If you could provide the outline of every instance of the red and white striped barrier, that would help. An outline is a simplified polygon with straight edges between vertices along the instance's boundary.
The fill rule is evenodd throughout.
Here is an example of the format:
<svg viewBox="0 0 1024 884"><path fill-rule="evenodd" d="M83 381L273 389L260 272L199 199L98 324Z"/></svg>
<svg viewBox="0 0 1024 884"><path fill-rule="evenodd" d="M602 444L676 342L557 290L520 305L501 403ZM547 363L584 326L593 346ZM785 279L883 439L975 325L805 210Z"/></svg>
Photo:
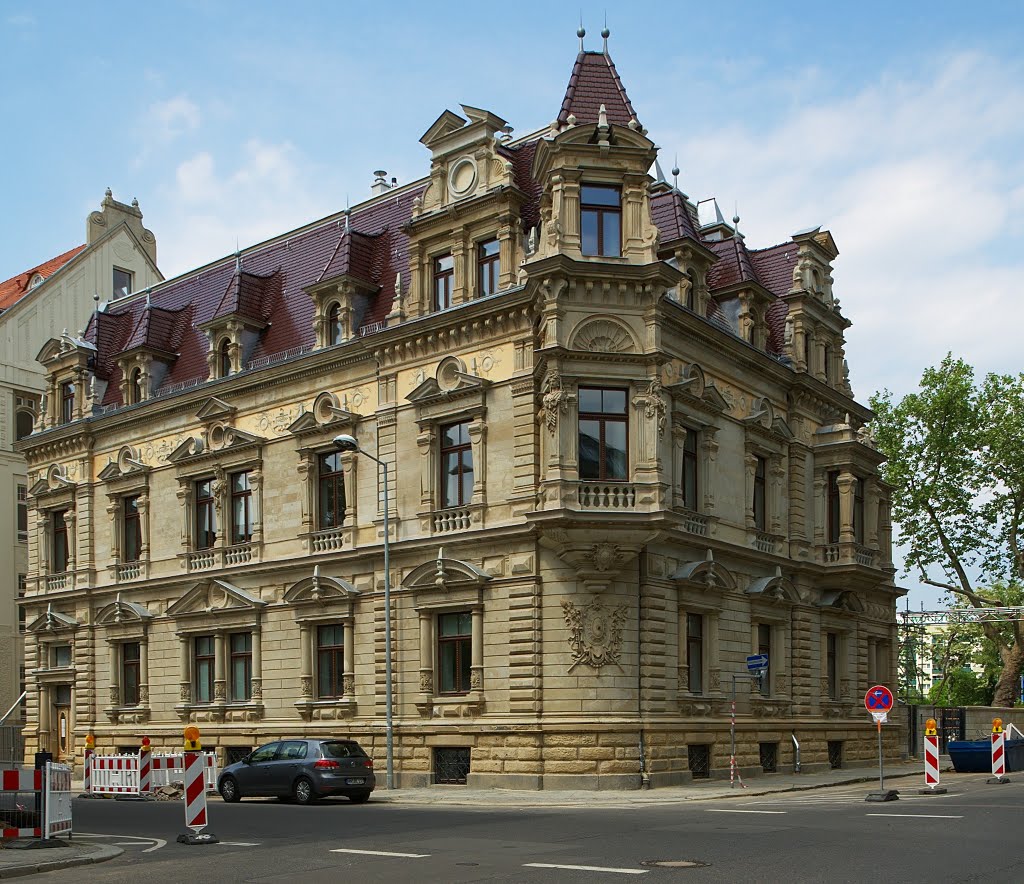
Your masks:
<svg viewBox="0 0 1024 884"><path fill-rule="evenodd" d="M27 815L34 815L40 826L7 826L0 828L0 839L25 838L49 838L59 835L70 835L72 830L71 803L71 767L47 762L45 770L0 770L0 793L26 793L32 796L32 808L22 808ZM42 809L42 819L35 813Z"/></svg>
<svg viewBox="0 0 1024 884"><path fill-rule="evenodd" d="M38 793L42 790L43 773L39 770L5 770L0 772L0 793L6 792L25 793ZM30 827L8 825L0 828L0 838L6 839L42 837L42 826ZM33 809L26 806L25 811ZM35 803L33 795L33 808Z"/></svg>
<svg viewBox="0 0 1024 884"><path fill-rule="evenodd" d="M1001 731L991 735L991 746L992 774L994 778L1002 779L1006 773L1005 750L1005 733Z"/></svg>
<svg viewBox="0 0 1024 884"><path fill-rule="evenodd" d="M152 787L166 785L172 781L173 775L177 773L179 779L184 780L184 757L182 753L166 755L152 755ZM207 791L216 791L218 775L217 758L215 752L204 752L205 780Z"/></svg>
<svg viewBox="0 0 1024 884"><path fill-rule="evenodd" d="M116 794L139 794L139 757L135 755L114 755L110 756L94 755L92 759L92 771L90 793L94 795Z"/></svg>
<svg viewBox="0 0 1024 884"><path fill-rule="evenodd" d="M71 782L72 771L70 766L48 762L46 766L46 790L44 804L43 837L48 839L58 836L72 836L72 805Z"/></svg>
<svg viewBox="0 0 1024 884"><path fill-rule="evenodd" d="M150 794L152 790L152 761L151 754L148 749L140 754L139 765L139 794L143 796Z"/></svg>
<svg viewBox="0 0 1024 884"><path fill-rule="evenodd" d="M196 752L184 752L185 778L185 825L197 834L207 826L207 807L205 781L205 763L202 753Z"/></svg>
<svg viewBox="0 0 1024 884"><path fill-rule="evenodd" d="M924 736L925 785L934 789L940 782L938 737L937 736Z"/></svg>
<svg viewBox="0 0 1024 884"><path fill-rule="evenodd" d="M91 785L92 761L95 753L92 748L86 747L84 754L84 771L83 775L84 785L84 791L86 795L91 795Z"/></svg>

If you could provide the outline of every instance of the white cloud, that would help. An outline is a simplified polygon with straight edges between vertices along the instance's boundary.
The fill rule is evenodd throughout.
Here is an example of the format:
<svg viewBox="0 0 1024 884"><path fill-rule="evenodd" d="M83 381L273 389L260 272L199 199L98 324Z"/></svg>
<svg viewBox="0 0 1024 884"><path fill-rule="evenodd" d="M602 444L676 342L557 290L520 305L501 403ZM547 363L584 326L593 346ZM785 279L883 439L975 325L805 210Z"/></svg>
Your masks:
<svg viewBox="0 0 1024 884"><path fill-rule="evenodd" d="M147 111L147 116L151 129L151 133L163 140L169 140L181 134L199 128L201 121L200 107L185 95L180 95L170 99L152 104Z"/></svg>
<svg viewBox="0 0 1024 884"><path fill-rule="evenodd" d="M29 13L18 13L7 16L6 23L13 27L21 27L26 28L35 26L36 20L34 16Z"/></svg>
<svg viewBox="0 0 1024 884"><path fill-rule="evenodd" d="M881 73L874 83L848 98L794 109L760 130L740 124L663 140L667 144L683 142L691 196L716 194L728 215L737 199L749 245L762 246L786 239L794 231L817 223L832 230L841 251L836 267L836 291L854 325L849 333L848 352L854 386L861 398L884 385L902 393L915 386L922 370L951 350L973 362L980 371L1010 370L1019 364L1016 330L1024 323L1024 299L1015 296L1024 261L1019 245L1024 169L1019 148L1024 132L1024 88L1019 70L1008 71L1004 62L970 52L937 62L923 75ZM1019 240L1015 247L1000 246L1007 238ZM999 89L978 88L997 81Z"/></svg>

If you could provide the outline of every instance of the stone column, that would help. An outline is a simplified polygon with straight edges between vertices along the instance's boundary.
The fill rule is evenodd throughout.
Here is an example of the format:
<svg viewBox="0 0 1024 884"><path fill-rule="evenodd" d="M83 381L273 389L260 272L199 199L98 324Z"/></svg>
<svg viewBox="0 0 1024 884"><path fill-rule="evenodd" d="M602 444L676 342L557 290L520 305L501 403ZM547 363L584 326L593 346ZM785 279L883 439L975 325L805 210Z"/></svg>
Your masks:
<svg viewBox="0 0 1024 884"><path fill-rule="evenodd" d="M769 485L767 490L766 513L768 526L772 533L778 535L782 530L782 508L784 480L786 472L782 457L774 454L767 465Z"/></svg>
<svg viewBox="0 0 1024 884"><path fill-rule="evenodd" d="M120 497L111 497L108 505L106 511L109 517L111 531L110 538L110 555L115 564L120 562L121 517L122 506Z"/></svg>
<svg viewBox="0 0 1024 884"><path fill-rule="evenodd" d="M431 512L435 507L435 499L434 490L436 470L436 432L432 425L421 426L421 431L417 437L417 443L420 453L420 510L424 512Z"/></svg>
<svg viewBox="0 0 1024 884"><path fill-rule="evenodd" d="M251 632L251 641L252 645L250 694L253 701L262 701L262 651L261 630L257 628Z"/></svg>
<svg viewBox="0 0 1024 884"><path fill-rule="evenodd" d="M865 499L864 505L865 515L864 537L865 543L869 548L877 549L879 538L879 492L877 482L874 478L866 480Z"/></svg>
<svg viewBox="0 0 1024 884"><path fill-rule="evenodd" d="M191 549L192 532L191 528L192 516L192 503L193 491L191 481L181 480L176 494L181 510L181 520L180 524L181 532L180 546L184 553Z"/></svg>
<svg viewBox="0 0 1024 884"><path fill-rule="evenodd" d="M38 744L40 749L47 750L51 747L49 746L51 726L51 706L48 686L42 685L39 691L39 733Z"/></svg>
<svg viewBox="0 0 1024 884"><path fill-rule="evenodd" d="M143 636L139 642L140 650L139 673L139 705L148 706L149 702L148 652L148 636Z"/></svg>
<svg viewBox="0 0 1024 884"><path fill-rule="evenodd" d="M345 502L345 516L343 524L355 528L357 524L357 493L356 476L358 456L356 452L345 451L340 454L340 463L343 475ZM374 469L379 469L374 465Z"/></svg>
<svg viewBox="0 0 1024 884"><path fill-rule="evenodd" d="M703 453L699 467L700 478L699 485L703 500L703 512L708 515L712 514L715 508L714 479L716 472L716 462L719 446L715 437L718 428L712 427L705 427L701 434L701 449Z"/></svg>
<svg viewBox="0 0 1024 884"><path fill-rule="evenodd" d="M840 542L852 544L855 539L853 521L854 493L856 478L851 472L844 470L839 473L837 481L840 497Z"/></svg>
<svg viewBox="0 0 1024 884"><path fill-rule="evenodd" d="M719 614L716 610L706 614L705 625L707 629L707 635L705 659L705 665L708 675L707 692L718 694L722 693L721 677L719 634Z"/></svg>
<svg viewBox="0 0 1024 884"><path fill-rule="evenodd" d="M434 692L433 671L433 619L430 612L422 610L419 613L419 622L420 692L433 697Z"/></svg>
<svg viewBox="0 0 1024 884"><path fill-rule="evenodd" d="M472 503L482 505L486 503L486 468L485 443L487 432L487 424L481 420L474 420L469 425L468 431L470 436L473 467L473 487L471 499Z"/></svg>
<svg viewBox="0 0 1024 884"><path fill-rule="evenodd" d="M306 534L316 530L315 508L316 504L316 494L314 490L314 484L316 480L316 459L314 453L308 450L302 450L299 454L299 461L296 468L299 477L300 489L300 502L301 506L300 517L301 533ZM306 538L307 552L312 552L308 537ZM346 480L346 496L348 492Z"/></svg>
<svg viewBox="0 0 1024 884"><path fill-rule="evenodd" d="M473 608L472 615L471 664L470 687L473 692L483 691L483 675L484 671L483 654L483 607Z"/></svg>
<svg viewBox="0 0 1024 884"><path fill-rule="evenodd" d="M214 636L215 650L215 656L214 701L224 702L227 697L226 665L227 661L227 638L225 633L219 632Z"/></svg>
<svg viewBox="0 0 1024 884"><path fill-rule="evenodd" d="M189 635L179 635L179 658L180 664L179 669L180 699L181 703L190 703L192 694L191 681L191 640Z"/></svg>
<svg viewBox="0 0 1024 884"><path fill-rule="evenodd" d="M108 642L109 684L109 701L111 706L117 706L121 704L119 662L120 664L120 647L118 643L114 642Z"/></svg>
<svg viewBox="0 0 1024 884"><path fill-rule="evenodd" d="M745 471L745 518L747 529L755 529L755 516L753 502L754 485L757 466L757 455L748 449L745 455L744 461Z"/></svg>
<svg viewBox="0 0 1024 884"><path fill-rule="evenodd" d="M300 696L304 699L311 699L313 695L312 670L312 659L313 655L312 644L312 631L314 627L307 623L302 623L299 628L300 640ZM346 654L348 649L348 640L346 635Z"/></svg>
<svg viewBox="0 0 1024 884"><path fill-rule="evenodd" d="M678 682L678 691L686 693L689 689L689 668L687 650L687 620L688 612L680 608L678 614L677 672Z"/></svg>
<svg viewBox="0 0 1024 884"><path fill-rule="evenodd" d="M354 623L349 619L343 625L344 638L343 657L343 694L348 699L354 699L355 690L354 671Z"/></svg>
<svg viewBox="0 0 1024 884"><path fill-rule="evenodd" d="M251 469L249 476L249 483L251 492L252 520L252 541L253 545L261 544L263 539L262 514L262 471L258 469Z"/></svg>

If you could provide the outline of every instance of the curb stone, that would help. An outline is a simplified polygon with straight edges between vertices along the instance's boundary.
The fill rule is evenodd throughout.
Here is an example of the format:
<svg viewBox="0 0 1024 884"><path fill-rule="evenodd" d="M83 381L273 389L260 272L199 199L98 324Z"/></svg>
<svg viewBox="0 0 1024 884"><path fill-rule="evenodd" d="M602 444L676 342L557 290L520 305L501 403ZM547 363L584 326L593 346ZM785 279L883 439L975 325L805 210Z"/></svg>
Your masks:
<svg viewBox="0 0 1024 884"><path fill-rule="evenodd" d="M115 859L124 853L122 848L105 845L91 845L80 855L57 860L47 860L36 862L30 861L23 864L6 866L0 865L0 879L6 879L59 870L79 866L104 862Z"/></svg>

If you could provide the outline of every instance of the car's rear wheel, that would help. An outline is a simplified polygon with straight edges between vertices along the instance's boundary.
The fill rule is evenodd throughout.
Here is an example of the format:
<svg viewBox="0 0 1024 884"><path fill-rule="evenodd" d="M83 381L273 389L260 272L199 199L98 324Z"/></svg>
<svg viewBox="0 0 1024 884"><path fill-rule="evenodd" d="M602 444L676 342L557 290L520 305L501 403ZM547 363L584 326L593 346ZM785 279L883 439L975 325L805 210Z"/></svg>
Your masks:
<svg viewBox="0 0 1024 884"><path fill-rule="evenodd" d="M369 799L371 794L368 790L363 792L353 793L348 796L350 801L353 803L358 804L366 803Z"/></svg>
<svg viewBox="0 0 1024 884"><path fill-rule="evenodd" d="M293 784L293 796L295 801L299 804L307 805L316 802L319 797L314 788L312 781L305 777L301 777Z"/></svg>
<svg viewBox="0 0 1024 884"><path fill-rule="evenodd" d="M236 780L230 776L226 776L221 781L219 785L219 791L223 800L229 803L237 802L242 798Z"/></svg>

